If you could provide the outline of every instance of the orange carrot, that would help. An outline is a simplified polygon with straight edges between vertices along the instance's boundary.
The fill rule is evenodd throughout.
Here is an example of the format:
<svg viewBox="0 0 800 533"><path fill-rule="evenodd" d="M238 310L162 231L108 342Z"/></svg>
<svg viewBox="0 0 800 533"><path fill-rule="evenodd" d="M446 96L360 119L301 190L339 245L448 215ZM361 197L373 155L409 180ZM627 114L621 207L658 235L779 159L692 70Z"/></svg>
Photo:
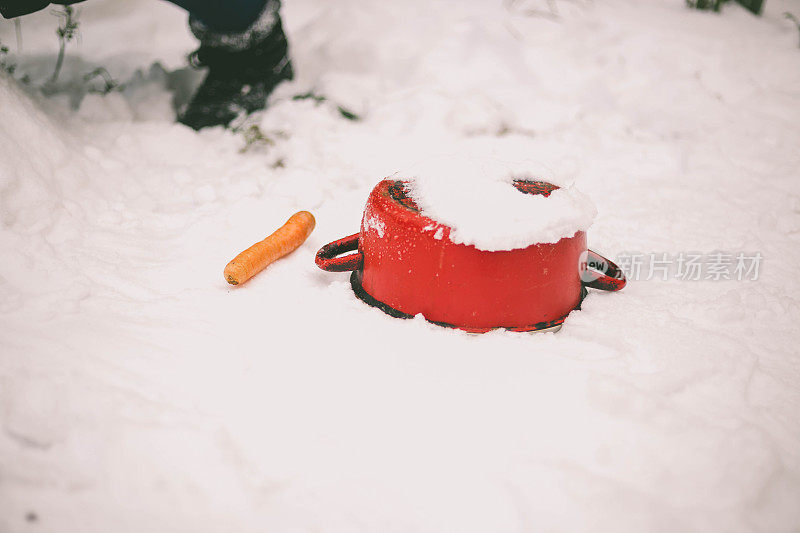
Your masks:
<svg viewBox="0 0 800 533"><path fill-rule="evenodd" d="M228 263L224 270L224 276L228 283L235 285L243 283L278 259L290 253L303 244L315 227L315 218L309 211L300 211L294 215L280 228L263 240L253 245L238 255Z"/></svg>

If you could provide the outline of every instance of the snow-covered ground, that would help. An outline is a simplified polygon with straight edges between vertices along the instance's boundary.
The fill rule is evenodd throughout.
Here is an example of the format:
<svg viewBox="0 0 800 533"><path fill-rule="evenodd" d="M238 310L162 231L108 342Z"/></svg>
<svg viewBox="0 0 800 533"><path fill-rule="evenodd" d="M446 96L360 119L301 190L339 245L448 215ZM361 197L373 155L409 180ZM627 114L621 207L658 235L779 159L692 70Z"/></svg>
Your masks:
<svg viewBox="0 0 800 533"><path fill-rule="evenodd" d="M82 4L80 41L68 47L64 84L101 65L126 85L125 91L73 100L65 93L44 98L3 75L0 86L0 531L162 532L365 531L798 531L800 527L800 280L800 53L797 30L781 13L800 13L800 1L768 0L761 19L732 4L721 15L687 10L682 0L555 0L555 17L544 0L431 1L285 0L284 13L298 78L275 93L270 110L251 119L272 139L241 153L245 136L220 129L197 133L174 123L171 98L183 98L193 76L179 69L194 44L180 10L153 0L95 0ZM627 252L763 254L757 281L646 280L632 281L621 293L592 293L559 333L469 335L416 320L395 320L355 299L345 276L316 269L312 256L322 244L357 231L367 193L378 180L429 156L445 154L536 161L558 178L574 181L598 206L589 245L612 258ZM226 285L221 270L233 255L273 230L300 208L314 212L318 227L305 246L238 289ZM57 19L46 12L22 20L23 50L17 54L13 23L0 22L0 39L36 84L47 76L55 60ZM325 103L290 98L312 90L329 98ZM335 106L352 109L362 121L344 120Z"/></svg>

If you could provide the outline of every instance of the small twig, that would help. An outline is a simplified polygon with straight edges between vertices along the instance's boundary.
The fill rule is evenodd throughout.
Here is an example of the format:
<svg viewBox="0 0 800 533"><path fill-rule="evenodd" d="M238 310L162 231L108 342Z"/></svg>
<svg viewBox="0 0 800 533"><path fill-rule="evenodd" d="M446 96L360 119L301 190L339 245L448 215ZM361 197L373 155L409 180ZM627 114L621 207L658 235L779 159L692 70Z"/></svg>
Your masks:
<svg viewBox="0 0 800 533"><path fill-rule="evenodd" d="M103 94L107 94L118 87L120 86L113 78L107 70L107 68L100 66L84 76L84 81L87 83L95 78L100 77L103 79L104 84L104 88L99 90L89 88L89 92L93 92Z"/></svg>
<svg viewBox="0 0 800 533"><path fill-rule="evenodd" d="M341 105L337 105L337 109L341 116L346 119L352 121L360 121L361 117L352 111L348 109Z"/></svg>
<svg viewBox="0 0 800 533"><path fill-rule="evenodd" d="M793 14L789 12L784 12L784 17L792 21L796 26L799 32L800 32L800 20Z"/></svg>
<svg viewBox="0 0 800 533"><path fill-rule="evenodd" d="M295 101L302 100L312 100L318 104L327 101L326 97L318 95L311 91L310 92L294 95L291 99Z"/></svg>
<svg viewBox="0 0 800 533"><path fill-rule="evenodd" d="M17 45L17 52L18 54L22 52L23 42L21 27L21 21L19 17L14 19L16 39Z"/></svg>
<svg viewBox="0 0 800 533"><path fill-rule="evenodd" d="M291 99L295 101L302 100L312 100L318 105L327 101L326 96L318 95L312 91L306 93L294 95ZM352 121L361 121L361 116L341 105L337 105L337 109L341 116L346 119Z"/></svg>
<svg viewBox="0 0 800 533"><path fill-rule="evenodd" d="M54 84L57 80L64 61L66 44L70 41L74 39L79 25L76 12L71 6L64 6L62 11L54 11L53 13L58 16L63 18L62 25L61 23L55 32L59 40L59 51L54 71L49 81L50 84Z"/></svg>

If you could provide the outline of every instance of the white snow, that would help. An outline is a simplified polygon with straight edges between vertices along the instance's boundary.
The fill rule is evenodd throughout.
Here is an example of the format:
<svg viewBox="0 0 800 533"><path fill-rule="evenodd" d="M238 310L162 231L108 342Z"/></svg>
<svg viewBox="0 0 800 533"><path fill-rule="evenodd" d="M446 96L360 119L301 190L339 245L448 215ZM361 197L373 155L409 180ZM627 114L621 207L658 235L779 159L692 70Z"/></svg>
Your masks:
<svg viewBox="0 0 800 533"><path fill-rule="evenodd" d="M547 172L531 162L515 163L490 159L474 159L465 154L428 159L401 173L413 177L409 181L410 193L420 208L421 214L450 227L449 239L456 243L472 245L479 249L491 251L516 249L539 243L554 243L565 237L573 237L577 231L587 231L596 215L596 208L589 198L572 185L556 184L561 187L548 196L523 194L513 186L513 179L554 182Z"/></svg>
<svg viewBox="0 0 800 533"><path fill-rule="evenodd" d="M365 231L375 231L378 237L382 238L384 236L386 228L384 222L378 217L373 214L370 216L366 216L363 221L363 227Z"/></svg>
<svg viewBox="0 0 800 533"><path fill-rule="evenodd" d="M101 64L128 87L120 93L87 96L78 106L63 92L46 98L0 76L0 531L80 532L355 531L797 531L800 525L800 353L797 348L800 317L800 54L797 30L781 13L800 10L797 0L769 0L760 19L732 3L719 15L686 10L682 0L384 2L285 0L284 14L299 79L278 89L267 112L251 118L270 140L242 151L244 135L218 129L196 133L174 123L169 104L197 79L178 67L193 45L180 10L153 0L93 0L82 4L81 40L69 46L62 81L72 83ZM619 294L593 291L557 334L490 333L476 337L416 320L395 320L355 299L345 275L318 271L312 257L321 245L358 230L367 194L379 180L442 153L506 161L537 161L559 182L572 182L598 205L588 244L613 259L622 252L760 251L764 258L758 281L648 281L647 268ZM239 288L227 286L221 271L234 254L266 236L300 208L313 211L318 225L306 245ZM0 21L0 37L36 84L50 73L56 52L55 18L45 12L23 20L23 51L16 55L13 23ZM329 98L324 104L290 98L311 89ZM341 118L337 104L363 116L358 123Z"/></svg>

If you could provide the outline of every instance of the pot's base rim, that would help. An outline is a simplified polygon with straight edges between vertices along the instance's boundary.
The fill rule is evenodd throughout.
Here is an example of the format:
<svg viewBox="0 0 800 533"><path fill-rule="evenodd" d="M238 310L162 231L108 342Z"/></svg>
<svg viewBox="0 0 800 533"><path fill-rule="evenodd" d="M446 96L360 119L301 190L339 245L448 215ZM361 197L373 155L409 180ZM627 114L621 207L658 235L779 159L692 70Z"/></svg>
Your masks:
<svg viewBox="0 0 800 533"><path fill-rule="evenodd" d="M516 332L558 332L569 314L551 321L537 323L529 326L515 327L505 327L473 328L425 319L431 323L443 327L462 330L468 333L480 334L499 329ZM409 319L414 317L414 315L408 314L394 308L385 303L378 300L368 293L363 287L360 280L360 272L357 270L352 272L350 279L351 286L356 296L365 303L371 306L379 309L385 313L395 318ZM585 288L581 286L581 294L579 302L575 309L580 309L580 306L587 293Z"/></svg>

